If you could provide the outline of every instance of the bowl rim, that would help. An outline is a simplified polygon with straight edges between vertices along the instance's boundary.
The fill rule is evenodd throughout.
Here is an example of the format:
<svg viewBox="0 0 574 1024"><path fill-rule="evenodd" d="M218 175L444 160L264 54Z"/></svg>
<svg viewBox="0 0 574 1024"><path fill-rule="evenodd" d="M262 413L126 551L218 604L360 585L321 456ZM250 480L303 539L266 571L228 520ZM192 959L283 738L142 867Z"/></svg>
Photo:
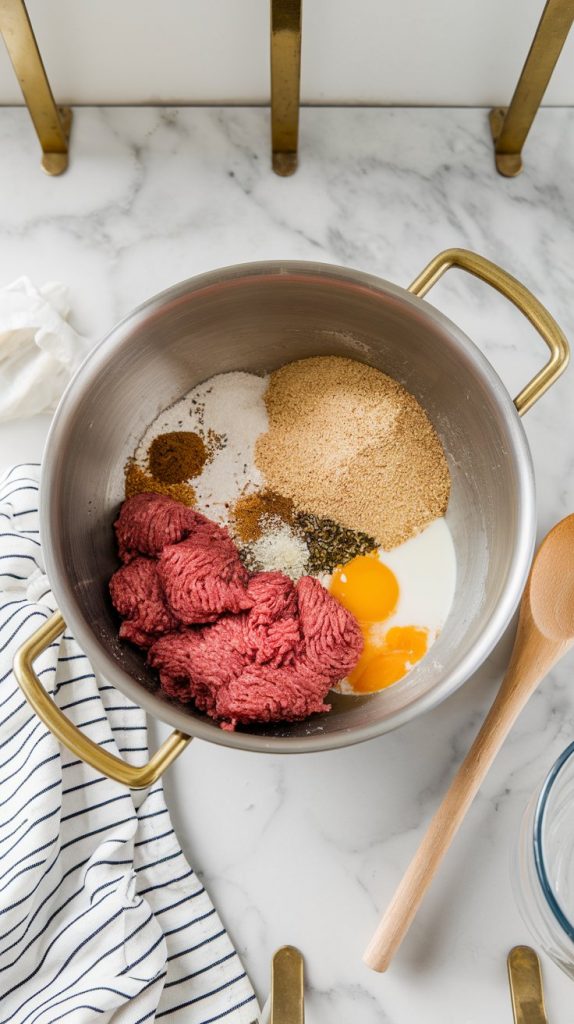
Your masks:
<svg viewBox="0 0 574 1024"><path fill-rule="evenodd" d="M544 851L544 832L549 799L556 782L574 754L574 741L557 758L549 772L543 784L536 804L533 825L533 848L536 871L543 895L555 919L570 941L574 942L574 924L562 907L549 876Z"/></svg>
<svg viewBox="0 0 574 1024"><path fill-rule="evenodd" d="M511 397L489 360L455 323L424 299L415 296L405 288L374 275L327 263L293 260L274 260L235 264L186 279L150 297L125 316L94 346L71 379L59 402L47 437L40 486L40 524L44 545L46 571L56 602L67 624L96 671L154 717L190 735L226 746L253 752L301 753L335 749L372 739L394 729L435 707L453 693L480 667L500 639L515 612L525 584L534 549L536 525L534 472L526 434ZM55 488L60 440L68 421L84 397L86 387L143 320L162 307L192 293L253 277L293 279L293 274L362 288L371 293L390 295L450 335L501 408L509 442L509 453L514 457L518 483L516 541L511 563L493 616L467 653L454 663L439 684L385 720L332 733L282 737L221 730L146 689L114 660L80 615L76 615L76 604L73 590L62 567L57 562L50 539L51 510L56 504Z"/></svg>

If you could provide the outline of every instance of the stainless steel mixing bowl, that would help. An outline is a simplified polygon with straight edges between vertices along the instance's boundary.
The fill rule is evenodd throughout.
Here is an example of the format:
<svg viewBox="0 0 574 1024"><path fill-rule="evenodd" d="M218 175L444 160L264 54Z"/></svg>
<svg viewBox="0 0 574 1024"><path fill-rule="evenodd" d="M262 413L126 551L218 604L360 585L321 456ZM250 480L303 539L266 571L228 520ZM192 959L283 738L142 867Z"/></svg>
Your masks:
<svg viewBox="0 0 574 1024"><path fill-rule="evenodd" d="M534 481L530 453L519 417L566 367L569 346L552 318L525 288L494 265L463 249L441 253L407 290L363 273L315 263L271 262L234 266L189 280L153 298L123 320L87 358L64 395L55 416L45 451L41 492L41 528L47 573L60 610L18 653L15 669L28 699L61 740L100 770L132 785L148 785L185 745L189 734L229 746L257 751L292 752L325 750L374 737L405 722L443 700L479 667L506 628L525 584L535 537ZM453 610L429 655L400 682L370 697L334 697L332 712L300 722L223 731L207 717L164 696L140 652L117 639L117 626L108 595L108 580L118 564L111 526L123 497L124 465L149 422L196 384L216 373L239 370L263 373L302 356L336 354L368 362L401 381L427 411L446 448L452 477L452 492L447 517L456 548L457 582ZM145 769L129 767L76 731L44 691L33 671L33 659L63 630L65 620L95 668L126 695L178 730ZM513 301L537 328L551 350L550 361L513 402L489 362L457 326L420 298L449 266L458 266L485 280Z"/></svg>

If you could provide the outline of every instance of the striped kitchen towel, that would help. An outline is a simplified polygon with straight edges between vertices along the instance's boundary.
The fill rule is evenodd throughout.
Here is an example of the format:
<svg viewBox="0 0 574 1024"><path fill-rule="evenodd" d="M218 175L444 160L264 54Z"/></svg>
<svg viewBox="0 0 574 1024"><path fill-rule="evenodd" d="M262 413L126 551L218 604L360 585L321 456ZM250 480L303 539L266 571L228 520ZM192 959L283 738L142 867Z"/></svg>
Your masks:
<svg viewBox="0 0 574 1024"><path fill-rule="evenodd" d="M38 465L14 466L0 484L0 1024L50 1024L64 1020L69 1024L141 1024L158 1020L180 1024L249 1024L259 1017L254 991L205 889L184 857L170 822L161 782L139 794L100 776L60 746L23 699L12 671L14 652L55 607L44 571L38 524ZM35 662L39 677L67 716L95 741L135 764L148 758L145 713L107 683L97 680L85 656L67 632Z"/></svg>

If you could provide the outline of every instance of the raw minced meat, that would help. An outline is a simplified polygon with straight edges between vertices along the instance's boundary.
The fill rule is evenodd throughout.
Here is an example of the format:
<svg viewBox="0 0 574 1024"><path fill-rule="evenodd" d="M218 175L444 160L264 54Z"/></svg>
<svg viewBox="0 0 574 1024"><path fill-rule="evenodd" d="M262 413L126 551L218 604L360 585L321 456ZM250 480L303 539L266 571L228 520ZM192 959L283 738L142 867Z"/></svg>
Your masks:
<svg viewBox="0 0 574 1024"><path fill-rule="evenodd" d="M128 498L122 505L115 527L120 559L124 562L129 562L139 555L158 556L166 545L177 543L185 538L200 526L213 525L209 519L191 508L169 497L153 493L141 493Z"/></svg>
<svg viewBox="0 0 574 1024"><path fill-rule="evenodd" d="M295 584L282 572L262 572L249 575L240 563L236 547L226 531L198 513L162 495L145 494L126 500L115 525L121 557L127 562L110 580L111 599L123 619L119 634L148 650L148 663L159 672L160 684L168 696L191 703L221 723L222 728L233 729L240 723L299 720L330 708L324 701L329 689L355 665L364 645L357 621L313 577L303 577Z"/></svg>
<svg viewBox="0 0 574 1024"><path fill-rule="evenodd" d="M302 633L295 587L290 578L278 571L257 573L251 577L248 586L248 592L254 603L246 619L246 638L253 652L253 661L258 664L268 664L278 667L293 663L296 656L302 652Z"/></svg>
<svg viewBox="0 0 574 1024"><path fill-rule="evenodd" d="M164 547L158 561L158 570L169 605L181 621L186 625L214 621L225 612L237 613L250 607L252 602L247 590L248 574L241 562L236 548L226 530L213 524L216 529L210 533L200 529L186 540Z"/></svg>
<svg viewBox="0 0 574 1024"><path fill-rule="evenodd" d="M357 620L339 602L328 593L317 579L307 576L300 579L296 585L299 614L307 658L317 671L328 675L337 680L344 678L355 665L362 650L363 642Z"/></svg>
<svg viewBox="0 0 574 1024"><path fill-rule="evenodd" d="M115 607L123 619L119 631L119 636L143 647L148 647L164 633L170 633L178 627L178 620L167 604L159 575L156 561L148 558L137 557L117 571L110 580L110 593Z"/></svg>
<svg viewBox="0 0 574 1024"><path fill-rule="evenodd" d="M248 665L241 674L217 690L215 697L215 712L227 728L234 728L237 723L248 723L253 721L268 722L287 720L292 721L306 719L311 713L330 711L330 706L324 699L332 684L332 677L318 675L303 659L289 666L275 667L268 665Z"/></svg>
<svg viewBox="0 0 574 1024"><path fill-rule="evenodd" d="M160 638L149 651L148 662L159 671L161 685L167 694L185 702L194 699L197 691L212 693L219 687L239 675L250 661L251 653L245 641L245 615L226 615L211 625L167 634Z"/></svg>

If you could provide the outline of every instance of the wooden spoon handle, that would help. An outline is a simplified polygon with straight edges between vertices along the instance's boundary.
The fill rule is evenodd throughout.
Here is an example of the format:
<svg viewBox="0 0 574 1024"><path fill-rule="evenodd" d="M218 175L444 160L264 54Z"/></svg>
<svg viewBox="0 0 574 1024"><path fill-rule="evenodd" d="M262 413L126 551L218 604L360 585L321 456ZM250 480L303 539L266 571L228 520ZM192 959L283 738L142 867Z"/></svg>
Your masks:
<svg viewBox="0 0 574 1024"><path fill-rule="evenodd" d="M495 702L471 748L454 778L441 804L435 813L424 836L364 954L364 962L375 971L384 971L388 968L408 929L440 864L463 820L512 724L507 718L501 716Z"/></svg>
<svg viewBox="0 0 574 1024"><path fill-rule="evenodd" d="M526 636L520 625L510 666L496 698L470 750L459 769L447 793L435 814L421 843L394 895L364 955L364 962L374 970L385 972L402 941L442 860L462 822L496 755L514 722L541 678L546 674L557 655L556 645L548 643L540 637Z"/></svg>

